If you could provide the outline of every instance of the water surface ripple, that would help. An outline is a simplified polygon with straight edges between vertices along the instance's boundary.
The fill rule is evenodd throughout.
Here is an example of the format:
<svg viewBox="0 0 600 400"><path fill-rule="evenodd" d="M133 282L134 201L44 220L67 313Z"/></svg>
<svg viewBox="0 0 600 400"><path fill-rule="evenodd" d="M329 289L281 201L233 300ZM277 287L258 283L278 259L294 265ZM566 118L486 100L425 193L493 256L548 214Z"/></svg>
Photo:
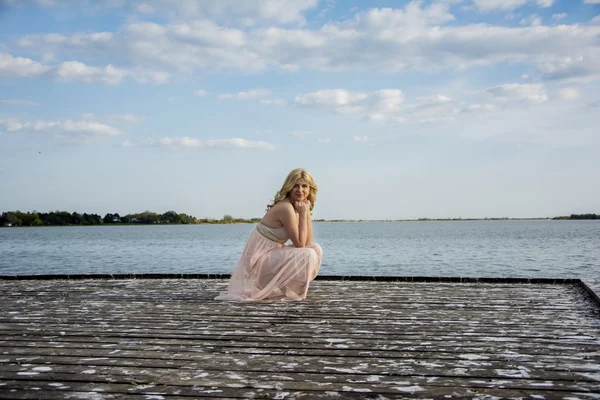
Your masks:
<svg viewBox="0 0 600 400"><path fill-rule="evenodd" d="M324 259L320 273L324 275L510 277L587 278L600 279L600 221L468 221L314 223L315 240L324 248ZM241 224L237 225L181 225L8 228L0 229L0 275L51 274L168 273L230 273L237 261L247 238L255 225Z"/></svg>

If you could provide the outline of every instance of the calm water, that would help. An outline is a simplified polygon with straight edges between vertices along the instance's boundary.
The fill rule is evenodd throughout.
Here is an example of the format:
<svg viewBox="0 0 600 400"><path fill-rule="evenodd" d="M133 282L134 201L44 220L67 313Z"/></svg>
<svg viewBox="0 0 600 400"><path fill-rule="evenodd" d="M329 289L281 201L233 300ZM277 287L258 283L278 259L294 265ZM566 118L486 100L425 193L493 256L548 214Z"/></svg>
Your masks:
<svg viewBox="0 0 600 400"><path fill-rule="evenodd" d="M324 275L371 275L493 277L572 277L600 279L600 221L462 221L458 222L350 223L314 223L315 239L324 249L324 260L320 273ZM247 238L254 225L235 225L57 227L0 229L0 275L35 274L166 273L230 273L237 261Z"/></svg>

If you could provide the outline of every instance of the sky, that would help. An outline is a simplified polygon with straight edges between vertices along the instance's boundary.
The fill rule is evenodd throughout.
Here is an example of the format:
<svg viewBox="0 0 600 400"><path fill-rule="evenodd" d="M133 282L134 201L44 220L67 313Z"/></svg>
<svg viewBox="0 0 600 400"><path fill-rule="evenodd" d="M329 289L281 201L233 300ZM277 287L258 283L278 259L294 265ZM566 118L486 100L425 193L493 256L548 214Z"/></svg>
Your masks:
<svg viewBox="0 0 600 400"><path fill-rule="evenodd" d="M100 214L174 210L201 218L260 217L291 169L302 167L311 172L319 188L313 216L317 219L375 219L541 217L600 212L600 0L433 0L429 1L239 0L0 0L0 211L74 211Z"/></svg>

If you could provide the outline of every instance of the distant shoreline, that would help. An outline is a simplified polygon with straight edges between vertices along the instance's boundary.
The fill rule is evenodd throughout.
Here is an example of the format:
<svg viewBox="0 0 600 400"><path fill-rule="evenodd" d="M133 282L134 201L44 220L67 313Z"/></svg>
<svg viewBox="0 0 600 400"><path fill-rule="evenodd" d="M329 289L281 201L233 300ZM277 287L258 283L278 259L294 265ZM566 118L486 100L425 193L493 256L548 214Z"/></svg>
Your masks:
<svg viewBox="0 0 600 400"><path fill-rule="evenodd" d="M558 221L591 220L596 219L558 218L554 217L536 218L477 218L443 219L406 219L388 220L384 219L372 220L368 219L348 220L329 220L319 219L313 220L313 223L403 223L426 222L450 222L489 221ZM238 221L236 222L223 222L201 223L188 224L166 223L114 223L98 225L85 224L43 225L32 226L28 225L10 226L0 225L0 228L33 228L56 227L77 227L112 226L172 226L195 225L224 225L257 224L259 221Z"/></svg>
<svg viewBox="0 0 600 400"><path fill-rule="evenodd" d="M225 224L257 224L262 218L236 218L230 215L226 215L219 219L205 217L201 218L186 214L169 211L161 214L155 212L147 211L140 213L123 215L108 213L103 217L101 215L63 211L56 211L48 213L11 211L0 214L0 227L15 227L26 226L30 227L43 226L85 226L114 225L118 226L127 225L200 225ZM572 214L568 216L516 218L506 217L466 218L429 218L407 219L314 219L313 222L320 223L399 222L481 221L542 220L569 220L600 219L600 215L588 213L589 214Z"/></svg>
<svg viewBox="0 0 600 400"><path fill-rule="evenodd" d="M437 222L460 221L499 221L522 220L552 220L557 218L543 217L537 218L534 217L530 218L431 218L409 219L369 219L347 220L327 220L321 219L313 220L313 222L325 222L329 223L346 222Z"/></svg>

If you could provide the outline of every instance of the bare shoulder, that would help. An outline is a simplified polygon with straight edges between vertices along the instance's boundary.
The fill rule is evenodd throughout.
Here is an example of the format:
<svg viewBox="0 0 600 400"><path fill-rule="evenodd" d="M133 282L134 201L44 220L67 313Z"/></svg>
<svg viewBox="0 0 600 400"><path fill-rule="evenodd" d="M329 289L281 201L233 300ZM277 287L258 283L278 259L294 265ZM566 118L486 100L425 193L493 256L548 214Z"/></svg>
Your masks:
<svg viewBox="0 0 600 400"><path fill-rule="evenodd" d="M273 208L277 208L276 207L282 210L288 211L292 211L294 210L294 206L289 202L287 201L280 201L280 202L276 204Z"/></svg>
<svg viewBox="0 0 600 400"><path fill-rule="evenodd" d="M294 208L292 204L286 201L281 201L273 206L271 210L272 210L275 215L279 216L283 216L292 213L293 215L294 211Z"/></svg>
<svg viewBox="0 0 600 400"><path fill-rule="evenodd" d="M268 210L261 222L266 225L271 227L275 227L283 225L282 219L283 221L287 215L294 213L294 208L292 204L286 201L281 201Z"/></svg>

